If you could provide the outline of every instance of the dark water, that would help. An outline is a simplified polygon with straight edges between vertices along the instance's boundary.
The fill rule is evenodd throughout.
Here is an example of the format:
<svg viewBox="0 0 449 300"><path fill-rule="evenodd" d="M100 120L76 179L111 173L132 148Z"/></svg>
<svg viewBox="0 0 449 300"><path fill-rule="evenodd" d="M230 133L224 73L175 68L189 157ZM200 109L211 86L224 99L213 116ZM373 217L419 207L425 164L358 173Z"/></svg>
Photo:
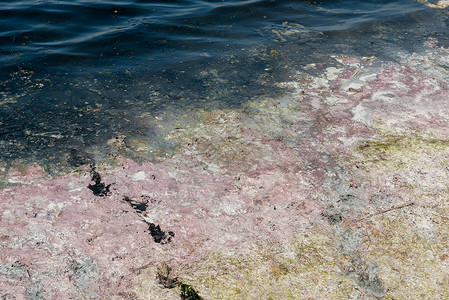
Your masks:
<svg viewBox="0 0 449 300"><path fill-rule="evenodd" d="M62 1L22 1L2 0L0 4L0 160L2 164L38 162L48 166L78 165L99 154L94 152L109 139L117 135L136 136L147 139L151 147L171 147L157 139L158 133L149 119L160 112L202 108L236 107L261 95L274 96L284 92L274 85L311 62L325 64L331 54L346 54L360 56L376 55L381 58L395 60L403 54L419 51L423 42L430 37L444 38L447 27L447 15L442 11L427 8L421 3L409 0L387 1L290 1L286 0L244 1L229 0L149 1L90 1L86 0Z"/></svg>

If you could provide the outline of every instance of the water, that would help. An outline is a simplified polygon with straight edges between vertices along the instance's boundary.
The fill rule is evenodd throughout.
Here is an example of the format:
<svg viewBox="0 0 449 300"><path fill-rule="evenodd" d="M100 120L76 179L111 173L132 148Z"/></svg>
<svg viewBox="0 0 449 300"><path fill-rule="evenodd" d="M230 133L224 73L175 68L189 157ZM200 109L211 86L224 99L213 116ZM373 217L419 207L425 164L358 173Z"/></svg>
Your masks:
<svg viewBox="0 0 449 300"><path fill-rule="evenodd" d="M421 3L409 0L387 1L289 1L285 0L245 1L213 0L163 1L19 1L5 0L0 3L0 163L6 165L36 162L55 170L69 166L74 167L111 150L106 143L111 138L120 136L137 137L147 142L150 148L169 152L172 145L161 140L162 132L156 128L154 117L162 113L200 109L236 107L249 100L262 96L277 96L284 92L275 84L299 72L306 72L304 68L309 62L325 65L331 54L345 54L357 56L375 56L388 60L394 60L405 54L420 50L423 42L430 37L444 39L447 28L447 15L442 11L428 8ZM155 159L151 155L149 150L146 159Z"/></svg>

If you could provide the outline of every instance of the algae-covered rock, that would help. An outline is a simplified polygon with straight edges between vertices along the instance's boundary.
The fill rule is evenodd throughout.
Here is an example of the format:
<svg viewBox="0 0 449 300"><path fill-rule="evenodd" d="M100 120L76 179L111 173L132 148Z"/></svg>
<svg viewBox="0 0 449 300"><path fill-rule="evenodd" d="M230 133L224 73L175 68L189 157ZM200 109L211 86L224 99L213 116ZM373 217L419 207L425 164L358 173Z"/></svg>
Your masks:
<svg viewBox="0 0 449 300"><path fill-rule="evenodd" d="M446 59L449 51L431 48L425 56L412 55L400 64L379 62L370 58L334 57L335 66L326 67L322 74L285 82L292 94L274 99L265 97L251 101L238 108L186 111L175 126L159 116L153 120L169 149L156 162L142 159L137 162L129 158L151 152L150 137L130 141L119 136L110 143L111 149L129 157L116 156L114 165L97 164L90 171L81 165L78 171L53 178L46 177L39 165L17 169L2 167L2 176L8 184L0 191L0 285L4 290L2 297L65 299L71 298L144 299L441 299L447 298L449 255L445 246L448 241L449 134L446 80L449 74L443 67L432 68L437 58Z"/></svg>
<svg viewBox="0 0 449 300"><path fill-rule="evenodd" d="M449 224L446 217L448 206L447 198L449 183L449 173L447 166L449 159L449 143L447 139L414 132L391 135L392 129L378 132L377 138L360 144L355 154L361 175L372 183L373 187L382 185L395 191L400 197L400 201L407 205L398 205L390 204L390 208L380 209L364 220L357 221L358 226L363 226L365 233L365 242L361 249L368 259L378 262L381 267L378 274L389 289L385 299L401 299L410 297L435 299L449 297L447 286L448 281L447 270L447 250L445 245L449 239Z"/></svg>
<svg viewBox="0 0 449 300"><path fill-rule="evenodd" d="M312 231L299 237L290 243L285 245L271 243L255 246L249 245L227 252L215 252L209 254L183 272L182 278L188 279L208 299L303 299L320 297L324 295L332 299L336 299L350 295L359 295L350 277L343 275L344 267L350 264L349 259L339 252L339 246L330 238L318 232Z"/></svg>
<svg viewBox="0 0 449 300"><path fill-rule="evenodd" d="M378 275L383 279L384 283L389 289L386 299L398 299L407 298L412 295L417 298L442 299L449 297L447 286L448 282L447 269L448 265L446 244L449 237L448 233L449 225L443 221L444 217L437 211L418 207L374 217L363 226L368 230L366 246L366 256L379 262L382 267ZM432 220L423 218L418 214L436 214Z"/></svg>
<svg viewBox="0 0 449 300"><path fill-rule="evenodd" d="M418 163L424 164L427 163L427 168L437 167L439 168L444 167L449 157L449 139L443 139L421 136L412 133L408 135L386 136L379 139L364 142L359 145L359 150L363 155L363 164L377 167L381 166L386 169L403 171L408 168L418 166Z"/></svg>

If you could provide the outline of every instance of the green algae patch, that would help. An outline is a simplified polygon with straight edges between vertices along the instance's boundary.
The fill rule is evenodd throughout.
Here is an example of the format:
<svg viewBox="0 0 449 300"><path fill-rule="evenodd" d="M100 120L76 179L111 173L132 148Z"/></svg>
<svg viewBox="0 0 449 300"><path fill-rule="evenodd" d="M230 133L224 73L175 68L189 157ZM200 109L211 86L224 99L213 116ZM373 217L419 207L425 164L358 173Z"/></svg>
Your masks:
<svg viewBox="0 0 449 300"><path fill-rule="evenodd" d="M281 140L290 147L299 145L298 138L298 133L307 128L312 124L311 117L307 112L307 108L302 106L300 102L293 99L287 95L276 100L270 99L260 99L260 100L247 103L243 111L248 114L249 118L246 118L242 123L245 127L245 128L259 132L263 136L272 138L277 140ZM299 130L298 125L303 129Z"/></svg>
<svg viewBox="0 0 449 300"><path fill-rule="evenodd" d="M435 211L419 212L418 216L416 210L414 214L402 213L396 218L384 215L373 218L372 223L363 225L370 232L364 244L366 249L365 255L368 259L378 261L381 267L379 274L389 291L385 299L449 299L449 294L448 286L449 282L448 268L449 268L448 252L445 246L449 239L449 221L444 221L443 216L429 219L419 215L435 215Z"/></svg>
<svg viewBox="0 0 449 300"><path fill-rule="evenodd" d="M360 251L366 260L378 262L380 268L378 274L387 290L386 299L449 299L449 291L447 287L449 283L449 264L447 246L449 239L449 222L447 216L449 212L449 171L447 167L449 162L449 139L425 133L395 133L387 128L378 131L378 138L359 144L354 154L355 162L366 185L375 190L380 185L397 196L388 201L400 201L404 203L413 203L413 205L405 205L395 202L388 204L398 209L376 209L378 212L358 222L359 228L363 228L364 236Z"/></svg>
<svg viewBox="0 0 449 300"><path fill-rule="evenodd" d="M166 136L166 140L176 141L178 145L178 151L189 156L203 164L210 170L215 171L225 168L238 172L243 172L248 170L253 166L257 164L257 160L264 157L270 153L270 149L259 142L254 140L245 138L242 133L244 129L242 127L237 113L232 111L215 111L213 112L204 112L202 116L202 120L196 124L172 131Z"/></svg>
<svg viewBox="0 0 449 300"><path fill-rule="evenodd" d="M404 198L417 203L431 203L435 201L441 201L440 198L449 198L449 170L447 167L449 163L449 140L426 135L418 135L414 133L407 135L387 135L383 138L380 138L362 143L354 153L355 161L352 163L363 172L362 176L366 178L365 182L378 182L375 184L387 184L390 188L394 188L395 192L402 194Z"/></svg>
<svg viewBox="0 0 449 300"><path fill-rule="evenodd" d="M287 96L275 100L271 99L260 99L246 104L241 109L225 110L198 111L195 115L196 121L186 123L168 132L165 137L166 141L176 142L177 146L175 153L188 156L193 160L201 163L208 169L214 171L237 173L243 173L251 170L262 161L275 161L273 149L269 144L273 141L280 141L289 147L297 147L299 143L298 135L291 127L311 117L305 116L300 105Z"/></svg>
<svg viewBox="0 0 449 300"><path fill-rule="evenodd" d="M429 137L424 137L416 135L406 135L402 136L387 136L383 138L362 143L358 146L358 150L363 156L362 162L366 165L371 167L376 166L391 170L404 170L415 164L420 160L429 159L429 163L432 161L436 153L440 153L442 152L449 153L449 140Z"/></svg>
<svg viewBox="0 0 449 300"><path fill-rule="evenodd" d="M232 252L217 252L207 255L199 262L181 275L179 279L191 283L205 299L292 299L321 298L325 294L327 299L342 299L353 293L357 293L355 285L349 276L344 276L341 271L342 266L350 263L348 259L340 254L338 244L324 234L318 233L311 233L298 238L287 246L266 244Z"/></svg>

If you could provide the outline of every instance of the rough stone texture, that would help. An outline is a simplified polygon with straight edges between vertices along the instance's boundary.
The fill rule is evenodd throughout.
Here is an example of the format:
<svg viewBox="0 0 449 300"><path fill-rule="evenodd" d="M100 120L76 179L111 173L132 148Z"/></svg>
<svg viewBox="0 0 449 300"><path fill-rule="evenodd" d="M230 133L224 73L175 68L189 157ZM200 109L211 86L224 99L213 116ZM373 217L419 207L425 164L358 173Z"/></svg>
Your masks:
<svg viewBox="0 0 449 300"><path fill-rule="evenodd" d="M37 165L21 170L3 170L5 180L11 184L0 192L0 296L4 299L178 299L197 294L205 299L364 299L375 298L398 299L449 299L449 252L445 246L448 242L449 131L448 50L438 47L438 40L428 40L428 53L406 56L401 64L382 62L374 58L335 57L335 64L327 68L318 76L300 74L290 82L283 83L292 93L280 99L257 99L240 109L188 112L179 119L190 120L165 132L166 142L178 144L173 154L157 163L138 162L120 156L114 165L81 166L77 172L50 179ZM110 142L111 147L127 148L126 137L120 137L120 142ZM94 194L94 186L108 188L107 192Z"/></svg>

